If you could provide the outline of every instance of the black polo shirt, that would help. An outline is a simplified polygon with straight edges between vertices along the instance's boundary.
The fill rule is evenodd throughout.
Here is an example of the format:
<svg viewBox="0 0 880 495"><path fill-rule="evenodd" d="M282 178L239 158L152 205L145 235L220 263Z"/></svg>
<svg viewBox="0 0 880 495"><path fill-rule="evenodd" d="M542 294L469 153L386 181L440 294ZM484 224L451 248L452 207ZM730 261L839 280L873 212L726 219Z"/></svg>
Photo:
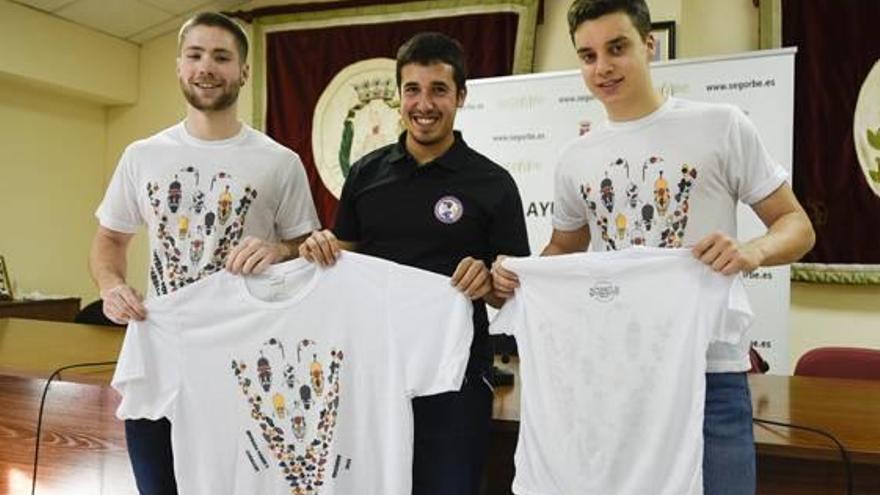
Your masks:
<svg viewBox="0 0 880 495"><path fill-rule="evenodd" d="M337 212L334 233L341 240L357 243L358 252L445 275L451 276L461 259L470 256L482 260L489 266L497 255L528 256L529 249L522 204L515 182L506 170L467 146L460 133L456 131L454 144L446 153L433 161L420 166L405 148L406 133L402 134L397 143L383 147L363 157L352 168L344 184ZM491 351L488 347L487 317L484 303L478 300L474 305L474 338L468 370L473 373L491 363Z"/></svg>

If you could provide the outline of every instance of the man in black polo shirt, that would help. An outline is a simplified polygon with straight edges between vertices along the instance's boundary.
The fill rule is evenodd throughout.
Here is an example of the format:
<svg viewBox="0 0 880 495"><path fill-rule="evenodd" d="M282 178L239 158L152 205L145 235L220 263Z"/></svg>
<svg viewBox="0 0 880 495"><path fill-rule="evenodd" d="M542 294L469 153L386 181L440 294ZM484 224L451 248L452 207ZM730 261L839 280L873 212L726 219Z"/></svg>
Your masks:
<svg viewBox="0 0 880 495"><path fill-rule="evenodd" d="M492 394L486 379L493 360L488 344L486 303L497 305L487 267L498 254L528 256L529 250L521 200L513 179L504 169L468 147L458 132L453 131L454 117L466 98L464 57L459 42L439 33L424 33L414 36L399 49L397 56L397 79L401 100L400 114L406 128L398 142L370 153L354 165L343 187L333 231L316 232L300 247L300 254L307 260L330 266L342 250L352 250L449 276L453 284L474 301L474 339L464 384L460 391L413 399L415 433L413 495L477 495L487 450Z"/></svg>

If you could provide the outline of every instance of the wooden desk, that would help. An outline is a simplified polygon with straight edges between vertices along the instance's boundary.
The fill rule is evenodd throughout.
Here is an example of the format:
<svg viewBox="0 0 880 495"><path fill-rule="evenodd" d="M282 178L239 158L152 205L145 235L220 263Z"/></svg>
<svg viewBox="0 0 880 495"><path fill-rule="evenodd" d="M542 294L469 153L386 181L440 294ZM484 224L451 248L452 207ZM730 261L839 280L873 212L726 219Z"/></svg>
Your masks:
<svg viewBox="0 0 880 495"><path fill-rule="evenodd" d="M118 395L106 385L52 381L45 403L37 478L37 494L108 494L133 495L137 493L126 450L123 425L114 415L119 399ZM40 397L46 380L34 378L13 376L0 376L0 473L0 494L30 494L35 446L35 436Z"/></svg>
<svg viewBox="0 0 880 495"><path fill-rule="evenodd" d="M855 493L861 495L880 495L880 382L799 377L751 375L749 380L755 417L821 429L835 435L846 447L853 463ZM845 493L844 469L839 452L831 441L817 434L780 427L755 424L754 429L758 460L758 495L832 495ZM512 454L519 428L519 389L518 362L515 358L508 364L499 364L500 368L513 372L516 376L514 387L497 387L493 411L493 433L489 471L489 494L510 494L509 486L513 475Z"/></svg>
<svg viewBox="0 0 880 495"><path fill-rule="evenodd" d="M856 494L880 494L880 382L863 380L850 380L804 377L754 375L750 377L754 417L820 429L833 435L847 448L853 467L854 490ZM754 427L758 464L759 493L769 495L797 494L802 495L829 495L845 493L845 473L839 451L832 441L815 433L756 423Z"/></svg>
<svg viewBox="0 0 880 495"><path fill-rule="evenodd" d="M27 318L41 320L61 321L72 322L80 309L80 298L65 298L61 299L27 300L0 301L0 318Z"/></svg>
<svg viewBox="0 0 880 495"><path fill-rule="evenodd" d="M45 380L53 370L65 365L81 362L114 361L118 355L124 336L124 329L118 328L32 320L0 319L0 494L30 493L30 488L39 402ZM114 367L99 368L65 371L50 387L45 407L38 476L38 493L136 494L125 446L123 424L114 417L119 398L108 386Z"/></svg>
<svg viewBox="0 0 880 495"><path fill-rule="evenodd" d="M62 366L85 362L114 361L117 357L123 341L125 332L123 328L21 319L0 319L0 375L9 375L47 378L52 371ZM63 373L64 380L85 381L95 383L108 383L112 375L112 368L72 370Z"/></svg>

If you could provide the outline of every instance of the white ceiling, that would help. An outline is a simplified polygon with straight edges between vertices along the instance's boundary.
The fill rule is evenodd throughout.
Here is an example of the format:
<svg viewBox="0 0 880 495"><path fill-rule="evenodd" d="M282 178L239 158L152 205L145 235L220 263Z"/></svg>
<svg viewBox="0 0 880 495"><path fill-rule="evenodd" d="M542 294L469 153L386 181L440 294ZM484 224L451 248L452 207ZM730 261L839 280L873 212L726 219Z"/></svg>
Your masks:
<svg viewBox="0 0 880 495"><path fill-rule="evenodd" d="M113 36L139 44L164 34L177 30L192 13L205 10L218 11L227 11L234 10L250 1L234 0L11 0L17 3L26 5L46 13Z"/></svg>

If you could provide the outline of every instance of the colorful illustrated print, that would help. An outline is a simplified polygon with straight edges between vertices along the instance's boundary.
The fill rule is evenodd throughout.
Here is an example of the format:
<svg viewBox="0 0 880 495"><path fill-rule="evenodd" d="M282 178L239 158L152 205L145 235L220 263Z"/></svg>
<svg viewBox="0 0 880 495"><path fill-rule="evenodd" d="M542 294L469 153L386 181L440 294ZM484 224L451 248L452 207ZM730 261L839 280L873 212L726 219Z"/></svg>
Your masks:
<svg viewBox="0 0 880 495"><path fill-rule="evenodd" d="M156 294L163 295L183 287L221 269L230 251L242 239L246 216L250 206L257 196L257 191L248 185L241 191L229 173L220 171L213 175L206 191L200 183L201 175L199 169L193 166L185 166L171 177L164 194L162 186L158 180L147 184L148 203L155 218L157 243L152 252L149 276Z"/></svg>
<svg viewBox="0 0 880 495"><path fill-rule="evenodd" d="M606 177L600 182L601 200L602 204L610 214L614 209L614 198L615 196L613 183L611 179Z"/></svg>
<svg viewBox="0 0 880 495"><path fill-rule="evenodd" d="M298 343L296 361L289 360L282 341L272 337L258 349L254 360L255 370L244 360L233 359L230 367L250 408L250 417L257 424L262 442L258 441L247 428L244 432L257 456L263 458L262 449L267 449L290 488L290 495L319 495L329 478L338 476L341 457L337 455L331 474L328 471L341 394L340 373L344 357L342 349L330 349L326 355L318 350L317 341L303 340ZM249 448L246 454L255 471L262 471ZM302 360L302 350L305 346L312 349L311 360ZM272 370L285 370L279 374Z"/></svg>
<svg viewBox="0 0 880 495"><path fill-rule="evenodd" d="M617 158L606 165L598 190L589 183L580 185L580 192L590 216L594 221L600 238L609 251L631 246L682 247L687 227L691 193L697 178L697 169L688 164L682 164L674 183L665 172L665 161L660 157L652 155L644 159L640 168L633 171L625 158ZM616 194L615 184L621 184L623 195Z"/></svg>
<svg viewBox="0 0 880 495"><path fill-rule="evenodd" d="M654 204L660 216L665 216L669 205L669 192L668 181L663 176L663 170L660 170L657 178L654 182Z"/></svg>

